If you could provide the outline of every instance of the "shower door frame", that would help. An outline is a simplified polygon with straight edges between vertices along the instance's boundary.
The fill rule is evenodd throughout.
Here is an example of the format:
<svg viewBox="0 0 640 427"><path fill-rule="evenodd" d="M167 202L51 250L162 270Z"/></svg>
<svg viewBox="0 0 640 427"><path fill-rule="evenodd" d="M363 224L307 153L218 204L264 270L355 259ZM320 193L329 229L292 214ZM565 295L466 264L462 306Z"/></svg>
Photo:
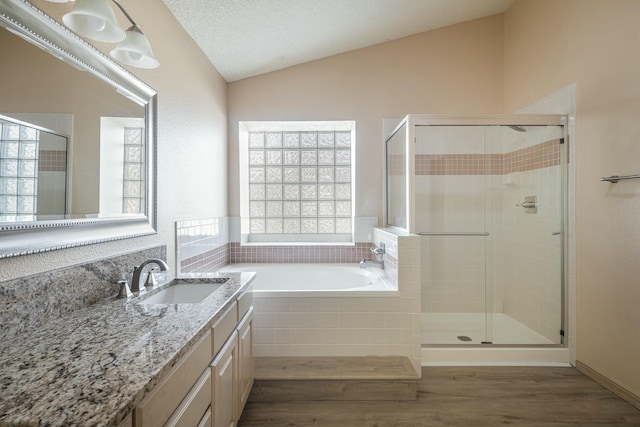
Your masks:
<svg viewBox="0 0 640 427"><path fill-rule="evenodd" d="M409 114L403 118L389 135L384 138L384 154L383 175L384 179L383 192L384 207L383 212L383 220L385 227L396 228L405 232L418 234L415 223L415 147L416 139L415 126L562 126L562 144L568 142L568 128L569 120L567 115L557 114L520 114L454 115L432 114ZM402 127L406 127L405 151L406 155L405 163L406 213L406 228L399 227L388 222L388 206L387 143ZM495 347L568 347L567 337L568 313L566 305L568 300L567 293L567 286L568 281L566 263L568 259L568 240L566 234L568 228L567 189L567 161L568 149L561 150L560 165L561 206L560 217L561 276L560 327L560 344L490 344ZM431 346L439 346L437 343Z"/></svg>

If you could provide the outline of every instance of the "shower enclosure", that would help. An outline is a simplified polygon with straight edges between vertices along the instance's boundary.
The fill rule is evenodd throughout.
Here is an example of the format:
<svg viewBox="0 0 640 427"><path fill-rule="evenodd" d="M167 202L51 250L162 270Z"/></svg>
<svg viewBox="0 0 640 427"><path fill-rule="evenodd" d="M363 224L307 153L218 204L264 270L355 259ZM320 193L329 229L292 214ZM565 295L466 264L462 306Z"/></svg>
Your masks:
<svg viewBox="0 0 640 427"><path fill-rule="evenodd" d="M547 346L562 347L564 339L565 311L565 178L567 159L566 117L558 115L465 116L409 115L400 123L386 140L385 223L421 235L421 271L422 347L453 346Z"/></svg>

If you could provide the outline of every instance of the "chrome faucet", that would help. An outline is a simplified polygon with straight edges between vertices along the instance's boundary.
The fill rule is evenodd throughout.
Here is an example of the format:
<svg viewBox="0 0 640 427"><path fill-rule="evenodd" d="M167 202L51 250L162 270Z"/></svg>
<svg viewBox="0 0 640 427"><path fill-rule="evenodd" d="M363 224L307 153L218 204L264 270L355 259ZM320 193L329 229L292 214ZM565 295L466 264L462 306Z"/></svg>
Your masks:
<svg viewBox="0 0 640 427"><path fill-rule="evenodd" d="M131 286L131 292L138 292L140 289L140 285L141 275L145 266L149 264L156 264L160 269L160 271L168 271L169 267L166 262L160 259L149 259L142 262L139 266L134 268ZM148 283L153 283L153 277L146 279L150 282ZM154 273L149 271L148 275L152 275Z"/></svg>
<svg viewBox="0 0 640 427"><path fill-rule="evenodd" d="M370 248L370 251L376 256L378 256L382 259L378 260L370 260L362 259L359 265L361 269L370 266L377 266L384 270L384 262L385 246L384 242L380 242L380 246L375 248Z"/></svg>

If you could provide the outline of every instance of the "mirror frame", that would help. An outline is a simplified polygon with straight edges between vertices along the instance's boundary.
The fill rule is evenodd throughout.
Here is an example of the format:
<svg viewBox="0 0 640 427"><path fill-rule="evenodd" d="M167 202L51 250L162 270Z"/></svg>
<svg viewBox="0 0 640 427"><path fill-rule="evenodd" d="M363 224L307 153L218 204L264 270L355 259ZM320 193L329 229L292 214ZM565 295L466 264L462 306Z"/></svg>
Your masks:
<svg viewBox="0 0 640 427"><path fill-rule="evenodd" d="M82 39L26 0L0 0L0 25L10 31L78 69L88 72L111 86L119 93L140 105L145 107L145 143L146 151L145 214L111 218L56 220L19 223L0 223L0 259L142 236L156 234L156 164L157 92L96 48Z"/></svg>

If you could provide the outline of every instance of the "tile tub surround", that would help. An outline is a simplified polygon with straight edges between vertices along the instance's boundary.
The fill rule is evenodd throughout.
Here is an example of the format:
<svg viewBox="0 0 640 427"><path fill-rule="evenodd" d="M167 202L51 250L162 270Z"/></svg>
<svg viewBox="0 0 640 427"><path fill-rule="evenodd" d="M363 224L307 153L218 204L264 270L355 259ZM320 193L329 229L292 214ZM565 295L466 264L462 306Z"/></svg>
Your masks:
<svg viewBox="0 0 640 427"><path fill-rule="evenodd" d="M311 356L408 356L416 372L420 372L420 237L413 235L397 235L391 230L376 228L373 234L374 241L385 243L387 251L385 258L389 263L384 272L388 280L398 284L399 291L394 296L359 296L353 291L350 296L332 297L295 296L289 297L265 297L256 292L254 296L255 318L254 353L256 357Z"/></svg>
<svg viewBox="0 0 640 427"><path fill-rule="evenodd" d="M115 295L118 291L117 281L125 277L130 280L133 268L145 260L152 258L166 259L166 245L121 255L80 265L53 270L38 274L0 282L0 336L5 340L33 330L46 324L52 320Z"/></svg>
<svg viewBox="0 0 640 427"><path fill-rule="evenodd" d="M67 314L27 333L21 334L8 341L4 337L0 353L0 382L2 386L0 397L0 425L63 425L96 426L118 425L128 414L209 329L240 293L246 290L255 275L249 273L229 274L230 280L199 304L141 306L134 300L109 299Z"/></svg>

